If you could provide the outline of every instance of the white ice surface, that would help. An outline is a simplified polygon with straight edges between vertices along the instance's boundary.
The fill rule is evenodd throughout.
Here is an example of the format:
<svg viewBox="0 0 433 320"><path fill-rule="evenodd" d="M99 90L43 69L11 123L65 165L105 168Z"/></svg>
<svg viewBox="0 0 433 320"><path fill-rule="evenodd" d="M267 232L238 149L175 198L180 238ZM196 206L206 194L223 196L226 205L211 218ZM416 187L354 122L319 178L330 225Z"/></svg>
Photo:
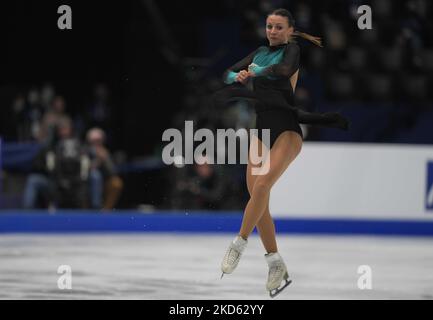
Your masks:
<svg viewBox="0 0 433 320"><path fill-rule="evenodd" d="M263 256L264 251L258 236L250 236L248 246L235 273L220 279L220 263L227 246L234 236L230 234L215 235L211 234L100 234L60 235L8 234L0 236L0 299L167 299L171 300L198 299L228 299L241 300L270 299L265 289L267 267ZM338 236L305 236L279 235L278 240L280 253L286 261L293 283L275 299L433 299L433 238L356 237ZM72 290L60 290L56 284L61 275L57 273L59 265L69 265L72 270ZM369 265L372 270L372 290L360 290L357 285L360 276L357 272L360 265Z"/></svg>

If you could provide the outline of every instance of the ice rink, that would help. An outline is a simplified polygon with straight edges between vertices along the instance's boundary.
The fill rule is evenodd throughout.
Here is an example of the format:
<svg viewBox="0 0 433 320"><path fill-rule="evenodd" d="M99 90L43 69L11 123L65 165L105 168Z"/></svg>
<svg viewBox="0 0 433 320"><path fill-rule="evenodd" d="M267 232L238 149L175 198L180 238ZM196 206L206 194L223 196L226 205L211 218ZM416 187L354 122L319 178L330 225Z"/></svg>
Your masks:
<svg viewBox="0 0 433 320"><path fill-rule="evenodd" d="M67 234L46 235L28 234L0 234L0 299L202 299L226 299L231 300L270 299L265 287L267 266L263 257L264 252L259 238L255 235L251 237L246 251L236 271L220 280L220 263L233 234L201 234L147 233L143 234ZM280 252L285 259L293 283L274 299L433 299L433 238L395 237L280 235L278 239ZM372 289L358 289L358 268L361 264L371 266ZM70 265L72 272L72 289L60 290L57 281L62 275L57 273L60 265Z"/></svg>

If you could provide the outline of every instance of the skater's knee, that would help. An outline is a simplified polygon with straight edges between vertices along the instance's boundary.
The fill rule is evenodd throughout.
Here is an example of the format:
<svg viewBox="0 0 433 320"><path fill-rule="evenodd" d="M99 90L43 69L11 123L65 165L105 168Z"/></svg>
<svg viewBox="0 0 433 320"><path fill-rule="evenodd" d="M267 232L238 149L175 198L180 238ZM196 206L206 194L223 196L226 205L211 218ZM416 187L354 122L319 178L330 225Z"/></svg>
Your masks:
<svg viewBox="0 0 433 320"><path fill-rule="evenodd" d="M272 186L271 181L270 181L267 179L257 179L252 190L252 192L251 196L263 197L263 196L267 195L270 191Z"/></svg>
<svg viewBox="0 0 433 320"><path fill-rule="evenodd" d="M255 180L251 179L247 179L247 189L250 196L252 196L255 183Z"/></svg>

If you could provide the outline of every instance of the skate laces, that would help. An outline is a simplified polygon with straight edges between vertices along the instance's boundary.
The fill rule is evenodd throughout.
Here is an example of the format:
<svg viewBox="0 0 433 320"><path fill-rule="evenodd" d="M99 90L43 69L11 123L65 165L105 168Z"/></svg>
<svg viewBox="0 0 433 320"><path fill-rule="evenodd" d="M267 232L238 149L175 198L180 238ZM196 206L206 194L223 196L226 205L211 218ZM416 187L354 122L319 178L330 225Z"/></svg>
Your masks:
<svg viewBox="0 0 433 320"><path fill-rule="evenodd" d="M238 259L240 255L240 252L232 247L230 248L225 260L226 260L225 263L231 265L235 263Z"/></svg>
<svg viewBox="0 0 433 320"><path fill-rule="evenodd" d="M235 264L239 259L245 247L246 247L247 241L239 238L238 236L230 245L226 255L224 261L226 264L231 265Z"/></svg>
<svg viewBox="0 0 433 320"><path fill-rule="evenodd" d="M285 266L284 265L280 263L276 263L270 267L269 272L268 274L271 281L276 281L282 278L286 270Z"/></svg>

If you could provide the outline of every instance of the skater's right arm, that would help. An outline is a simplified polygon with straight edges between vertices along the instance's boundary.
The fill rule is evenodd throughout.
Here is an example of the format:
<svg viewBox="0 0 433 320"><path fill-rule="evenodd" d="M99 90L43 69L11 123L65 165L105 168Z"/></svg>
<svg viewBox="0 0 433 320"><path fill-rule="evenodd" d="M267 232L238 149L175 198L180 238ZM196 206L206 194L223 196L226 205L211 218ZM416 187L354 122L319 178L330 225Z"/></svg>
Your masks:
<svg viewBox="0 0 433 320"><path fill-rule="evenodd" d="M244 82L240 80L246 80L245 77L248 78L249 74L247 77L248 71L248 67L253 61L253 59L256 54L258 50L257 48L255 51L254 51L244 58L226 70L223 75L223 81L227 84L231 84L235 82ZM241 71L246 71L244 72Z"/></svg>

